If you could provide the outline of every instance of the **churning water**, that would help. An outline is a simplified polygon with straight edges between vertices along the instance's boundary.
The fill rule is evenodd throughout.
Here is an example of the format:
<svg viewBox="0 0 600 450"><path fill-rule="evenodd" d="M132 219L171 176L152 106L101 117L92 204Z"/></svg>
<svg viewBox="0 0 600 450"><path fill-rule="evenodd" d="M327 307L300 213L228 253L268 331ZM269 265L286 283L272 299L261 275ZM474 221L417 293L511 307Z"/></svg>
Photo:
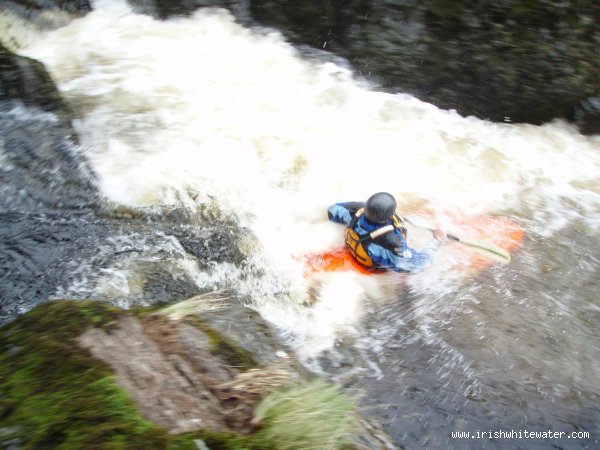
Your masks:
<svg viewBox="0 0 600 450"><path fill-rule="evenodd" d="M384 94L355 79L349 70L318 55L302 56L275 31L243 28L226 11L200 11L190 17L161 21L132 12L122 3L98 2L93 12L49 33L26 35L18 52L43 61L75 115L81 155L96 175L101 195L114 206L161 214L181 208L192 212L211 204L257 238L248 261L256 270L246 272L225 260L200 267L168 233L96 241L98 253L145 247L155 269L166 252L180 255L175 266L164 270L185 272L200 289L233 289L273 324L307 366L364 389L366 410L380 420L398 443L413 448L511 447L546 448L555 444L567 449L599 445L600 325L600 243L600 142L559 121L542 126L496 124L444 111L409 96ZM327 221L326 208L335 201L363 200L382 189L395 194L403 211L428 210L447 231L453 231L454 219L472 215L507 216L520 223L527 236L509 266L492 266L475 274L456 267L457 244L445 245L432 268L417 274L370 277L341 273L305 280L297 255L339 246L343 229ZM93 265L80 260L78 280L55 291L54 296L105 298L124 304L135 302L139 273L119 263L93 274ZM452 439L451 431L543 430L590 432L590 438L522 441Z"/></svg>

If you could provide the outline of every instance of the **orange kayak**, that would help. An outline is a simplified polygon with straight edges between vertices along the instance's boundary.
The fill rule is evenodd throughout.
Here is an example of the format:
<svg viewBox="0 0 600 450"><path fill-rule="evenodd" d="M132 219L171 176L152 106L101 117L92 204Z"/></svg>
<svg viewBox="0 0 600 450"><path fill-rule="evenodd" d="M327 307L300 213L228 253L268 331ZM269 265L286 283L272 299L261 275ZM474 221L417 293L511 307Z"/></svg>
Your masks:
<svg viewBox="0 0 600 450"><path fill-rule="evenodd" d="M487 241L503 249L512 254L522 245L525 233L518 223L505 217L497 217L477 216L455 222L455 233L464 239L478 239ZM345 246L318 254L309 254L302 257L304 265L304 272L307 277L320 272L334 272L351 271L366 275L373 275L385 273L385 270L367 268L359 264ZM463 246L459 244L454 244L455 251L461 253L460 264L476 269L482 269L495 263L493 260L467 246Z"/></svg>

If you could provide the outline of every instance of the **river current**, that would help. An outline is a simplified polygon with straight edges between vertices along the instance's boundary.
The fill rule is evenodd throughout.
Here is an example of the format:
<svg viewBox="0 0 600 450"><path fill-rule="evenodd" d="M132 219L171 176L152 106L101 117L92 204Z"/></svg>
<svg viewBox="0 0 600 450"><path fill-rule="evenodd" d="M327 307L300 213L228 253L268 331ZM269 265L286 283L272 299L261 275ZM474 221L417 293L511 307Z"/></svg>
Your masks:
<svg viewBox="0 0 600 450"><path fill-rule="evenodd" d="M421 448L597 448L600 444L600 180L600 139L584 136L562 120L540 126L488 122L442 110L407 95L381 93L328 56L297 51L277 31L242 27L224 10L201 10L190 17L161 21L131 11L125 3L102 1L88 15L47 33L16 24L11 31L17 53L43 61L74 115L78 144L41 140L67 157L27 160L19 168L0 146L0 169L13 188L3 226L3 237L30 252L45 252L37 260L54 260L36 290L38 298L106 298L121 306L184 297L200 291L231 292L268 320L307 368L361 390L363 411L379 421L400 447ZM475 272L457 264L458 244L444 244L431 268L417 274L370 277L342 272L306 280L298 255L326 250L341 243L343 229L327 220L326 208L336 201L363 200L378 190L394 193L403 212L428 211L446 231L455 231L457 219L475 215L508 217L522 226L526 238L508 266L494 265ZM17 185L26 173L33 183L40 172L48 178L35 188L41 198L66 191L47 189L56 173L73 185L74 198L53 198L53 211L27 219L10 216L10 205L20 204ZM44 227L56 211L72 203L101 204L106 216L87 221L85 211L66 213L52 223L54 240L57 227L67 224L80 232L75 251L58 253L29 244L43 241ZM203 237L234 234L243 229L244 265L236 264L215 245L207 264L199 264L180 242L182 235L201 246ZM18 104L3 111L2 130L30 129L52 137L57 118ZM30 288L16 284L4 289L4 320L32 308ZM562 437L504 438L492 432L548 432L564 432ZM169 273L168 281L149 289L154 275ZM28 271L26 257L13 259ZM416 238L429 238L422 230L412 230ZM452 436L457 431L472 433L470 438ZM131 216L143 219L130 226Z"/></svg>

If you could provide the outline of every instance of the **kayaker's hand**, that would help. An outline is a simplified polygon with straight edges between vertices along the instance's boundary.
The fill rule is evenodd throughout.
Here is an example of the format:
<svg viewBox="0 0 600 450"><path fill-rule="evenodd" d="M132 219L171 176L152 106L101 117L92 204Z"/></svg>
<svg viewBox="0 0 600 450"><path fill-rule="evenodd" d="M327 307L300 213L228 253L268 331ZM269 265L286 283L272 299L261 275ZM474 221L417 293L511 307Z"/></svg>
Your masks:
<svg viewBox="0 0 600 450"><path fill-rule="evenodd" d="M436 228L433 232L433 237L439 241L441 241L445 239L446 238L446 234L442 229L438 228Z"/></svg>

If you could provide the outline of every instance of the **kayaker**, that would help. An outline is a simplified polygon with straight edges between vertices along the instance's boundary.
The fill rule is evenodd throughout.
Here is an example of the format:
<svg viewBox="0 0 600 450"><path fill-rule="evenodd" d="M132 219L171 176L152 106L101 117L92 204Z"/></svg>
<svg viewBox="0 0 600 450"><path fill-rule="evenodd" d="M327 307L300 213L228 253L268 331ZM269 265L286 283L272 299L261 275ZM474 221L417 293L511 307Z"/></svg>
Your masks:
<svg viewBox="0 0 600 450"><path fill-rule="evenodd" d="M446 234L440 229L435 229L433 244L421 251L417 251L409 246L407 240L407 231L402 220L396 213L397 202L393 196L386 192L380 192L373 195L366 202L343 202L332 205L328 210L329 219L334 222L347 225L345 233L345 242L352 254L360 264L368 268L379 269L392 269L399 272L410 272L423 269L431 263L434 255Z"/></svg>

